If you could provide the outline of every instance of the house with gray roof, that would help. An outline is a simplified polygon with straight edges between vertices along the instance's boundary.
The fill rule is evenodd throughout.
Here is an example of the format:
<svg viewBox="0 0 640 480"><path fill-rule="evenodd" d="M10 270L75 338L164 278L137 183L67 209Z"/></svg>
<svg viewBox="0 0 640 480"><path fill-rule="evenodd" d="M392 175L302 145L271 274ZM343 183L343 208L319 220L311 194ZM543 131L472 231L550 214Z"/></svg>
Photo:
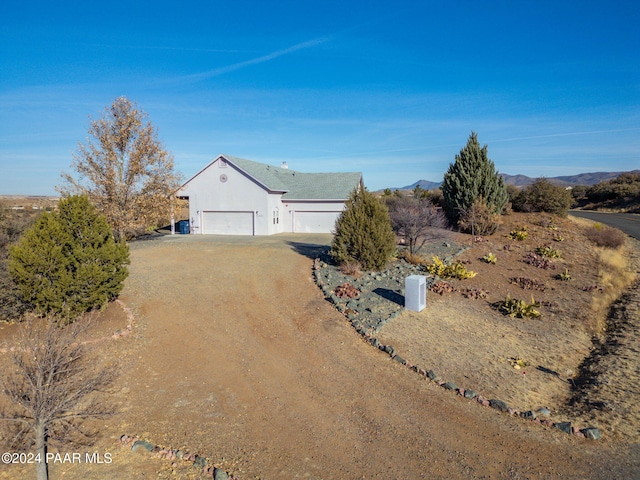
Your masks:
<svg viewBox="0 0 640 480"><path fill-rule="evenodd" d="M361 187L362 174L358 172L320 173L305 173L289 169L285 163L278 167L226 155L220 155L181 186L178 196L189 201L190 234L267 235L287 232L328 233L332 231L337 218L345 207L345 202L353 190Z"/></svg>

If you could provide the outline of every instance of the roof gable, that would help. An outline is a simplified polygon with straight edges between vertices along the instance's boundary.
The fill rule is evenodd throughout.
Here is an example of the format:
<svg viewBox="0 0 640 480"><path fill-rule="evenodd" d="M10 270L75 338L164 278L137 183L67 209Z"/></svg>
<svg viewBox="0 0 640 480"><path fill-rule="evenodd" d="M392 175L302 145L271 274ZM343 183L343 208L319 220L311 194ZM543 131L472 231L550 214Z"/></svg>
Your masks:
<svg viewBox="0 0 640 480"><path fill-rule="evenodd" d="M221 155L186 182L183 187L202 172L221 159L225 160L252 178L266 189L273 192L283 192L283 199L292 200L345 200L360 183L362 176L360 172L307 173L299 172L286 168L277 167L228 155Z"/></svg>

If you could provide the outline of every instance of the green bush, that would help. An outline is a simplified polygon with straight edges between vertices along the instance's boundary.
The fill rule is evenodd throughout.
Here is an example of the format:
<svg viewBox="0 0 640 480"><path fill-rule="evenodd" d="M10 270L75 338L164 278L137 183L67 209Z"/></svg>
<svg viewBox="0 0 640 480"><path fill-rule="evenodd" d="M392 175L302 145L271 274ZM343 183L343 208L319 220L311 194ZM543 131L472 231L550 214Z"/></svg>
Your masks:
<svg viewBox="0 0 640 480"><path fill-rule="evenodd" d="M561 186L555 185L543 178L537 178L534 183L522 189L512 200L512 206L515 211L526 212L545 212L554 214L562 217L566 217L573 203L573 199L570 191Z"/></svg>
<svg viewBox="0 0 640 480"><path fill-rule="evenodd" d="M60 201L58 212L44 212L33 226L27 230L18 242L10 247L9 270L11 276L17 285L22 298L35 306L38 313L59 315L66 321L70 321L77 315L104 304L118 295L128 274L129 253L127 245L115 241L111 230L106 221L89 202L86 196L72 196Z"/></svg>
<svg viewBox="0 0 640 480"><path fill-rule="evenodd" d="M348 262L358 262L365 270L381 270L386 267L396 249L396 238L392 228L387 207L377 198L366 189L362 188L353 192L347 201L345 209L337 219L335 227L335 233L331 247L331 256L340 264Z"/></svg>
<svg viewBox="0 0 640 480"><path fill-rule="evenodd" d="M33 307L23 300L19 292L18 287L9 274L8 266L9 246L17 241L26 229L34 222L36 215L31 211L13 211L3 205L0 204L0 320L18 320Z"/></svg>

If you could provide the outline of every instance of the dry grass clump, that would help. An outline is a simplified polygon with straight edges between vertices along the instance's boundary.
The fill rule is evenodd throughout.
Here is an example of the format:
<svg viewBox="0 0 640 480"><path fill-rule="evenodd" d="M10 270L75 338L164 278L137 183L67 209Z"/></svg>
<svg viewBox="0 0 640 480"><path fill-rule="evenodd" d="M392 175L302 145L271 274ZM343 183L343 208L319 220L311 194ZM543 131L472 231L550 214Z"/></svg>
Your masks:
<svg viewBox="0 0 640 480"><path fill-rule="evenodd" d="M359 262L353 261L348 261L340 264L339 269L343 274L351 276L355 278L359 278L362 274L362 268Z"/></svg>
<svg viewBox="0 0 640 480"><path fill-rule="evenodd" d="M597 245L601 247L616 249L624 245L626 236L621 230L597 223L586 229L585 233L588 239Z"/></svg>
<svg viewBox="0 0 640 480"><path fill-rule="evenodd" d="M403 250L398 256L408 263L414 265L425 265L428 263L425 258L419 255L414 253L410 253L409 250Z"/></svg>
<svg viewBox="0 0 640 480"><path fill-rule="evenodd" d="M602 332L605 327L606 312L610 306L621 294L625 289L629 287L636 277L635 273L629 269L627 257L627 252L620 250L603 249L600 253L598 266L599 286L602 293L593 297L592 308L595 313L594 317L598 319L598 323L595 327L597 333Z"/></svg>

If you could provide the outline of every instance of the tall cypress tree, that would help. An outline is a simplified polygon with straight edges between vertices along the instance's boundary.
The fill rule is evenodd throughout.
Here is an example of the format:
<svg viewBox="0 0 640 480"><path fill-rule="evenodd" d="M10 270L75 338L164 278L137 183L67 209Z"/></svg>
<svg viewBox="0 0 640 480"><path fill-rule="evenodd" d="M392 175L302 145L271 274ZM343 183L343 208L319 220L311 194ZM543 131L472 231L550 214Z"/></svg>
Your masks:
<svg viewBox="0 0 640 480"><path fill-rule="evenodd" d="M501 213L508 200L508 196L504 180L498 173L493 162L488 158L487 145L480 147L476 133L472 132L466 145L455 158L455 162L449 166L442 185L443 200L445 212L448 218L453 224L457 224L461 217L470 210L476 200L481 199L492 213L497 214Z"/></svg>
<svg viewBox="0 0 640 480"><path fill-rule="evenodd" d="M106 220L89 202L86 196L74 196L60 200L58 212L47 212L41 215L34 225L26 231L20 241L10 247L9 271L19 289L21 296L43 314L57 314L69 322L75 316L92 308L101 306L118 295L128 274L126 266L129 262L128 246L123 242L116 242L111 229Z"/></svg>
<svg viewBox="0 0 640 480"><path fill-rule="evenodd" d="M366 270L381 270L389 261L395 249L395 236L393 232L387 208L379 199L365 189L362 188L353 192L347 201L345 209L337 220L335 227L335 234L331 248L331 254L337 262L342 263L356 261Z"/></svg>

